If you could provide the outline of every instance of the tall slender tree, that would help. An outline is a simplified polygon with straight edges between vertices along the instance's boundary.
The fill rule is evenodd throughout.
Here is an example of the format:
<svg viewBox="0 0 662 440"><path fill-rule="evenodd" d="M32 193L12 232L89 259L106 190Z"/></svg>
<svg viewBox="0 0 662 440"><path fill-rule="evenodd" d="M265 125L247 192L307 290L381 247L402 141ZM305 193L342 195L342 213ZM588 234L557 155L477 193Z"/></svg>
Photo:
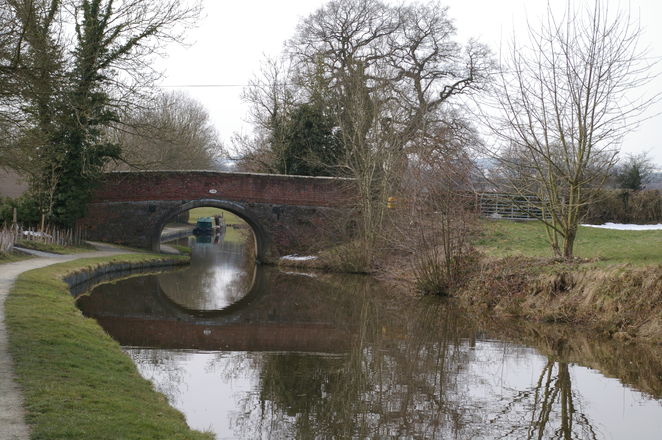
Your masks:
<svg viewBox="0 0 662 440"><path fill-rule="evenodd" d="M640 27L627 11L609 9L607 1L595 0L591 2L569 2L562 14L555 14L550 3L541 23L530 23L527 40L518 35L503 63L499 82L494 89L495 105L501 115L487 114L485 120L500 143L501 149L493 152L500 164L503 180L511 191L524 195L537 194L550 245L558 257L573 258L575 240L584 208L591 201L588 189L601 186L614 162L623 134L637 126L643 111L657 98L653 96L636 99L636 89L651 80L652 64L647 61L639 47Z"/></svg>

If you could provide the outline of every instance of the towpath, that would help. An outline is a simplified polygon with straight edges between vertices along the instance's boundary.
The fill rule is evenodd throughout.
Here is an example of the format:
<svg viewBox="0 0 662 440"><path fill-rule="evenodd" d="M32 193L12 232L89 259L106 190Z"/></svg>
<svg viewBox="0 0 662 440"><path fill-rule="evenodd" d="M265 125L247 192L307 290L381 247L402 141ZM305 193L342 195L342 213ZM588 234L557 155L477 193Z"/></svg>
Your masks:
<svg viewBox="0 0 662 440"><path fill-rule="evenodd" d="M26 271L62 262L85 258L99 257L130 253L130 251L98 243L92 243L98 251L66 255L60 255L34 251L29 253L35 254L35 258L12 263L0 264L0 440L29 440L29 429L25 421L25 417L23 397L14 372L13 362L8 349L8 341L5 320L4 305L9 291L20 274Z"/></svg>

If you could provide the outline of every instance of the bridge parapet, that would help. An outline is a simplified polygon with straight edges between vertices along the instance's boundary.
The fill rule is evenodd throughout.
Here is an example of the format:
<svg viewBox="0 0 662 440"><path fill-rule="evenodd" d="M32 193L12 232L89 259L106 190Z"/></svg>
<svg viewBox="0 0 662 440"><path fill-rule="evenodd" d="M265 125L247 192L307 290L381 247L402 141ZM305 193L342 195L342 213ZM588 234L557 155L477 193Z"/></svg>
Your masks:
<svg viewBox="0 0 662 440"><path fill-rule="evenodd" d="M347 201L352 180L342 178L278 175L268 174L202 171L147 171L145 172L121 172L107 173L102 180L102 184L94 194L92 202L108 202L157 200L163 201L176 200L215 199L237 201L245 203L262 203L305 206L342 207Z"/></svg>

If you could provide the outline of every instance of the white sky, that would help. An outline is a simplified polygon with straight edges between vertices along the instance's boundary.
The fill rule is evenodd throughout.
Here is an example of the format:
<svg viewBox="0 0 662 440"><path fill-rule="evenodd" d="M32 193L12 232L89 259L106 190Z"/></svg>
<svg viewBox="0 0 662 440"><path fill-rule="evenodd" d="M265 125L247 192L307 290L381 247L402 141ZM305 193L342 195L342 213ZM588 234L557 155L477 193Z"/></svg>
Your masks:
<svg viewBox="0 0 662 440"><path fill-rule="evenodd" d="M299 20L319 8L326 1L318 0L255 0L231 1L203 0L204 16L197 27L188 33L189 47L174 46L168 49L169 57L158 64L165 74L161 84L166 86L201 85L244 85L258 70L264 55L279 55L284 41L293 35ZM527 14L534 23L546 7L547 0L444 0L441 4L449 6L449 16L454 20L458 33L457 38L460 43L472 37L490 46L496 54L502 41L506 44L513 32L524 34ZM242 87L225 87L167 87L185 91L205 105L225 144L229 147L229 140L234 132L250 133L250 125L246 123L247 107L240 99ZM624 139L622 151L626 153L647 152L662 169L662 101L649 110L649 119ZM624 0L621 4L629 4L632 15L639 16L643 32L640 45L649 48L649 57L662 57L662 2L658 0ZM647 87L651 94L662 92L662 75ZM619 1L608 1L616 7ZM565 2L550 0L558 5Z"/></svg>

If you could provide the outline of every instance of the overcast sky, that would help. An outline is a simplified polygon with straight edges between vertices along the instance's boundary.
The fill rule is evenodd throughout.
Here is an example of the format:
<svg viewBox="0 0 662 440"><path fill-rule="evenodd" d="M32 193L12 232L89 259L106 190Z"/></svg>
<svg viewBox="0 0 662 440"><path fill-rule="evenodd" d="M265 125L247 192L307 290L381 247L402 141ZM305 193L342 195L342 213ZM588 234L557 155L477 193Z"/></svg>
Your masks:
<svg viewBox="0 0 662 440"><path fill-rule="evenodd" d="M226 146L234 132L250 133L250 126L246 122L247 107L240 100L242 87L258 70L264 55L279 55L284 41L293 35L297 23L326 2L319 0L253 0L233 1L203 0L204 12L197 28L188 33L188 47L172 46L167 49L169 56L157 64L166 73L161 83L166 90L183 90L205 105ZM449 7L449 15L454 21L457 31L457 40L462 42L472 37L490 46L496 54L502 42L506 43L512 35L525 32L526 20L535 21L545 10L547 0L448 0L440 2ZM627 153L648 152L657 164L662 168L662 143L659 135L662 130L662 103L657 103L649 112L649 119L625 138L622 150ZM632 15L639 17L643 31L641 45L649 48L649 57L662 57L662 3L658 0L632 0L620 2L625 5L629 4ZM652 94L662 92L662 75L649 85L648 91ZM618 6L619 1L610 1L610 5ZM551 3L562 4L562 0Z"/></svg>

